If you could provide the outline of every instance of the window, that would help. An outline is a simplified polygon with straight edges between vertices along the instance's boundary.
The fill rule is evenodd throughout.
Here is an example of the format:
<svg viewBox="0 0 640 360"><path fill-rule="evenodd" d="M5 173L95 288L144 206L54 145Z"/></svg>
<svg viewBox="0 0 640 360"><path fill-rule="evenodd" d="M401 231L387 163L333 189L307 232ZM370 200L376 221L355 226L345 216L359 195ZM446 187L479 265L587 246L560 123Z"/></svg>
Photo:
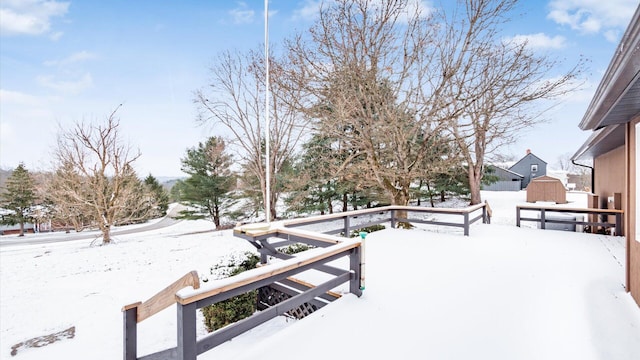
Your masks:
<svg viewBox="0 0 640 360"><path fill-rule="evenodd" d="M538 165L536 164L532 164L531 167L531 173L536 173L538 170Z"/></svg>

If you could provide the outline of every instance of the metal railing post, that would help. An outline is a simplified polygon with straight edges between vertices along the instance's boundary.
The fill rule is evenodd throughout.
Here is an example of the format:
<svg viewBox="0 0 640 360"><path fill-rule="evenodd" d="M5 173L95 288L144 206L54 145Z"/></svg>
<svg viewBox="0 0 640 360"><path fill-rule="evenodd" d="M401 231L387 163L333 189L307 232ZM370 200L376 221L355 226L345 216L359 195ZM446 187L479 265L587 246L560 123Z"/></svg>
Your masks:
<svg viewBox="0 0 640 360"><path fill-rule="evenodd" d="M177 303L177 350L178 360L196 360L197 356L196 341L196 303L192 303L184 305Z"/></svg>
<svg viewBox="0 0 640 360"><path fill-rule="evenodd" d="M344 230L343 228L344 233L344 237L349 238L350 236L350 222L349 217L347 214L344 218Z"/></svg>
<svg viewBox="0 0 640 360"><path fill-rule="evenodd" d="M357 247L352 249L349 256L350 262L351 279L350 280L350 293L351 293L359 297L362 295L361 275L361 263L362 251L361 247Z"/></svg>
<svg viewBox="0 0 640 360"><path fill-rule="evenodd" d="M464 236L468 236L469 234L469 214L470 213L466 212L463 214L464 220Z"/></svg>
<svg viewBox="0 0 640 360"><path fill-rule="evenodd" d="M137 360L137 306L135 307L128 308L123 311L124 333L124 347L123 360Z"/></svg>
<svg viewBox="0 0 640 360"><path fill-rule="evenodd" d="M621 213L617 213L616 216L616 224L615 226L616 236L623 236L623 218Z"/></svg>
<svg viewBox="0 0 640 360"><path fill-rule="evenodd" d="M545 209L541 209L541 229L546 229L546 225L545 222L546 216Z"/></svg>

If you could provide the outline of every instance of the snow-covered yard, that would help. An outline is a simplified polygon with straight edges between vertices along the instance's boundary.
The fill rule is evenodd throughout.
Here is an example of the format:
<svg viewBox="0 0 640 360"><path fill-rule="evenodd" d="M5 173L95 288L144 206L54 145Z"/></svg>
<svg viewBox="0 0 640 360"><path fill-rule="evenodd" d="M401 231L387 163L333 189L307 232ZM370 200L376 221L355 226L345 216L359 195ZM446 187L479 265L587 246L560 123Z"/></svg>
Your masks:
<svg viewBox="0 0 640 360"><path fill-rule="evenodd" d="M389 229L370 234L367 238L367 285L361 298L348 294L303 320L275 319L202 355L201 359L251 359L260 358L297 359L351 358L518 359L637 359L640 354L640 309L624 290L624 238L589 234L535 229L533 224L519 228L515 226L515 204L525 203L525 192L483 192L493 210L492 225L474 224L468 237L438 229L401 230ZM210 273L210 267L231 256L255 250L248 242L232 236L232 231L212 232L210 223L203 221L184 221L164 229L118 236L113 246L91 247L89 240L39 245L3 245L0 249L0 359L122 359L122 306L146 299L190 271L195 270L203 277ZM174 305L138 325L139 356L176 346L176 318ZM72 329L74 335L40 348L16 347L17 353L12 357L12 347L33 338ZM586 194L568 193L568 206L577 207L586 205Z"/></svg>

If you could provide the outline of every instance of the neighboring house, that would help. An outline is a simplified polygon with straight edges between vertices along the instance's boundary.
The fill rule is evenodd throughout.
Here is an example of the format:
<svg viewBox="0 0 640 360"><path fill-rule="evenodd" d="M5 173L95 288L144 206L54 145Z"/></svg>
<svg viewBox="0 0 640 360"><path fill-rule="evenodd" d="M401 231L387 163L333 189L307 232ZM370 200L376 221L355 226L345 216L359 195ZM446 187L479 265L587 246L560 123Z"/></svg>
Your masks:
<svg viewBox="0 0 640 360"><path fill-rule="evenodd" d="M20 234L20 227L19 223L14 225L0 225L0 235ZM34 233L36 229L34 224L32 223L25 223L24 226L24 233Z"/></svg>
<svg viewBox="0 0 640 360"><path fill-rule="evenodd" d="M528 148L525 156L509 168L509 170L518 174L521 174L523 177L520 189L525 189L533 178L540 176L547 175L547 163L538 157L531 153L531 152Z"/></svg>
<svg viewBox="0 0 640 360"><path fill-rule="evenodd" d="M593 193L599 197L601 207L606 207L609 197L616 193L621 193L621 207L624 212L623 229L626 240L626 288L640 306L640 201L638 194L640 187L640 178L638 174L640 167L640 5L634 14L582 120L579 125L580 129L593 131L590 136L572 158L575 163L586 160L593 160Z"/></svg>
<svg viewBox="0 0 640 360"><path fill-rule="evenodd" d="M517 191L521 190L522 186L523 175L518 174L510 170L505 169L492 165L487 165L487 171L488 175L497 177L497 181L488 185L482 185L482 190L495 191Z"/></svg>
<svg viewBox="0 0 640 360"><path fill-rule="evenodd" d="M488 165L488 174L493 175L498 177L498 181L491 184L482 186L482 190L501 191L519 191L526 188L532 179L536 177L547 175L547 163L533 154L528 148L525 156L507 169L506 166ZM566 179L564 182L566 187Z"/></svg>

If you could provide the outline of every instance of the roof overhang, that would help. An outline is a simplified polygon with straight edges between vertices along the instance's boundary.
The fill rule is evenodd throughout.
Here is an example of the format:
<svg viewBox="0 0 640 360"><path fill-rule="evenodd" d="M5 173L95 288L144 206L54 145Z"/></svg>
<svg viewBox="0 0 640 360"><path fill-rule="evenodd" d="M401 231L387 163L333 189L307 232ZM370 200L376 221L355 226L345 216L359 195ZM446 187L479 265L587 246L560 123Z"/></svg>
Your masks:
<svg viewBox="0 0 640 360"><path fill-rule="evenodd" d="M612 125L628 123L635 115L640 114L640 6L638 6L625 33L622 38L610 63L579 126L583 130L597 130Z"/></svg>
<svg viewBox="0 0 640 360"><path fill-rule="evenodd" d="M613 125L615 126L610 126L594 131L591 135L580 148L572 157L573 160L589 160L599 156L624 145L625 126L621 125Z"/></svg>

